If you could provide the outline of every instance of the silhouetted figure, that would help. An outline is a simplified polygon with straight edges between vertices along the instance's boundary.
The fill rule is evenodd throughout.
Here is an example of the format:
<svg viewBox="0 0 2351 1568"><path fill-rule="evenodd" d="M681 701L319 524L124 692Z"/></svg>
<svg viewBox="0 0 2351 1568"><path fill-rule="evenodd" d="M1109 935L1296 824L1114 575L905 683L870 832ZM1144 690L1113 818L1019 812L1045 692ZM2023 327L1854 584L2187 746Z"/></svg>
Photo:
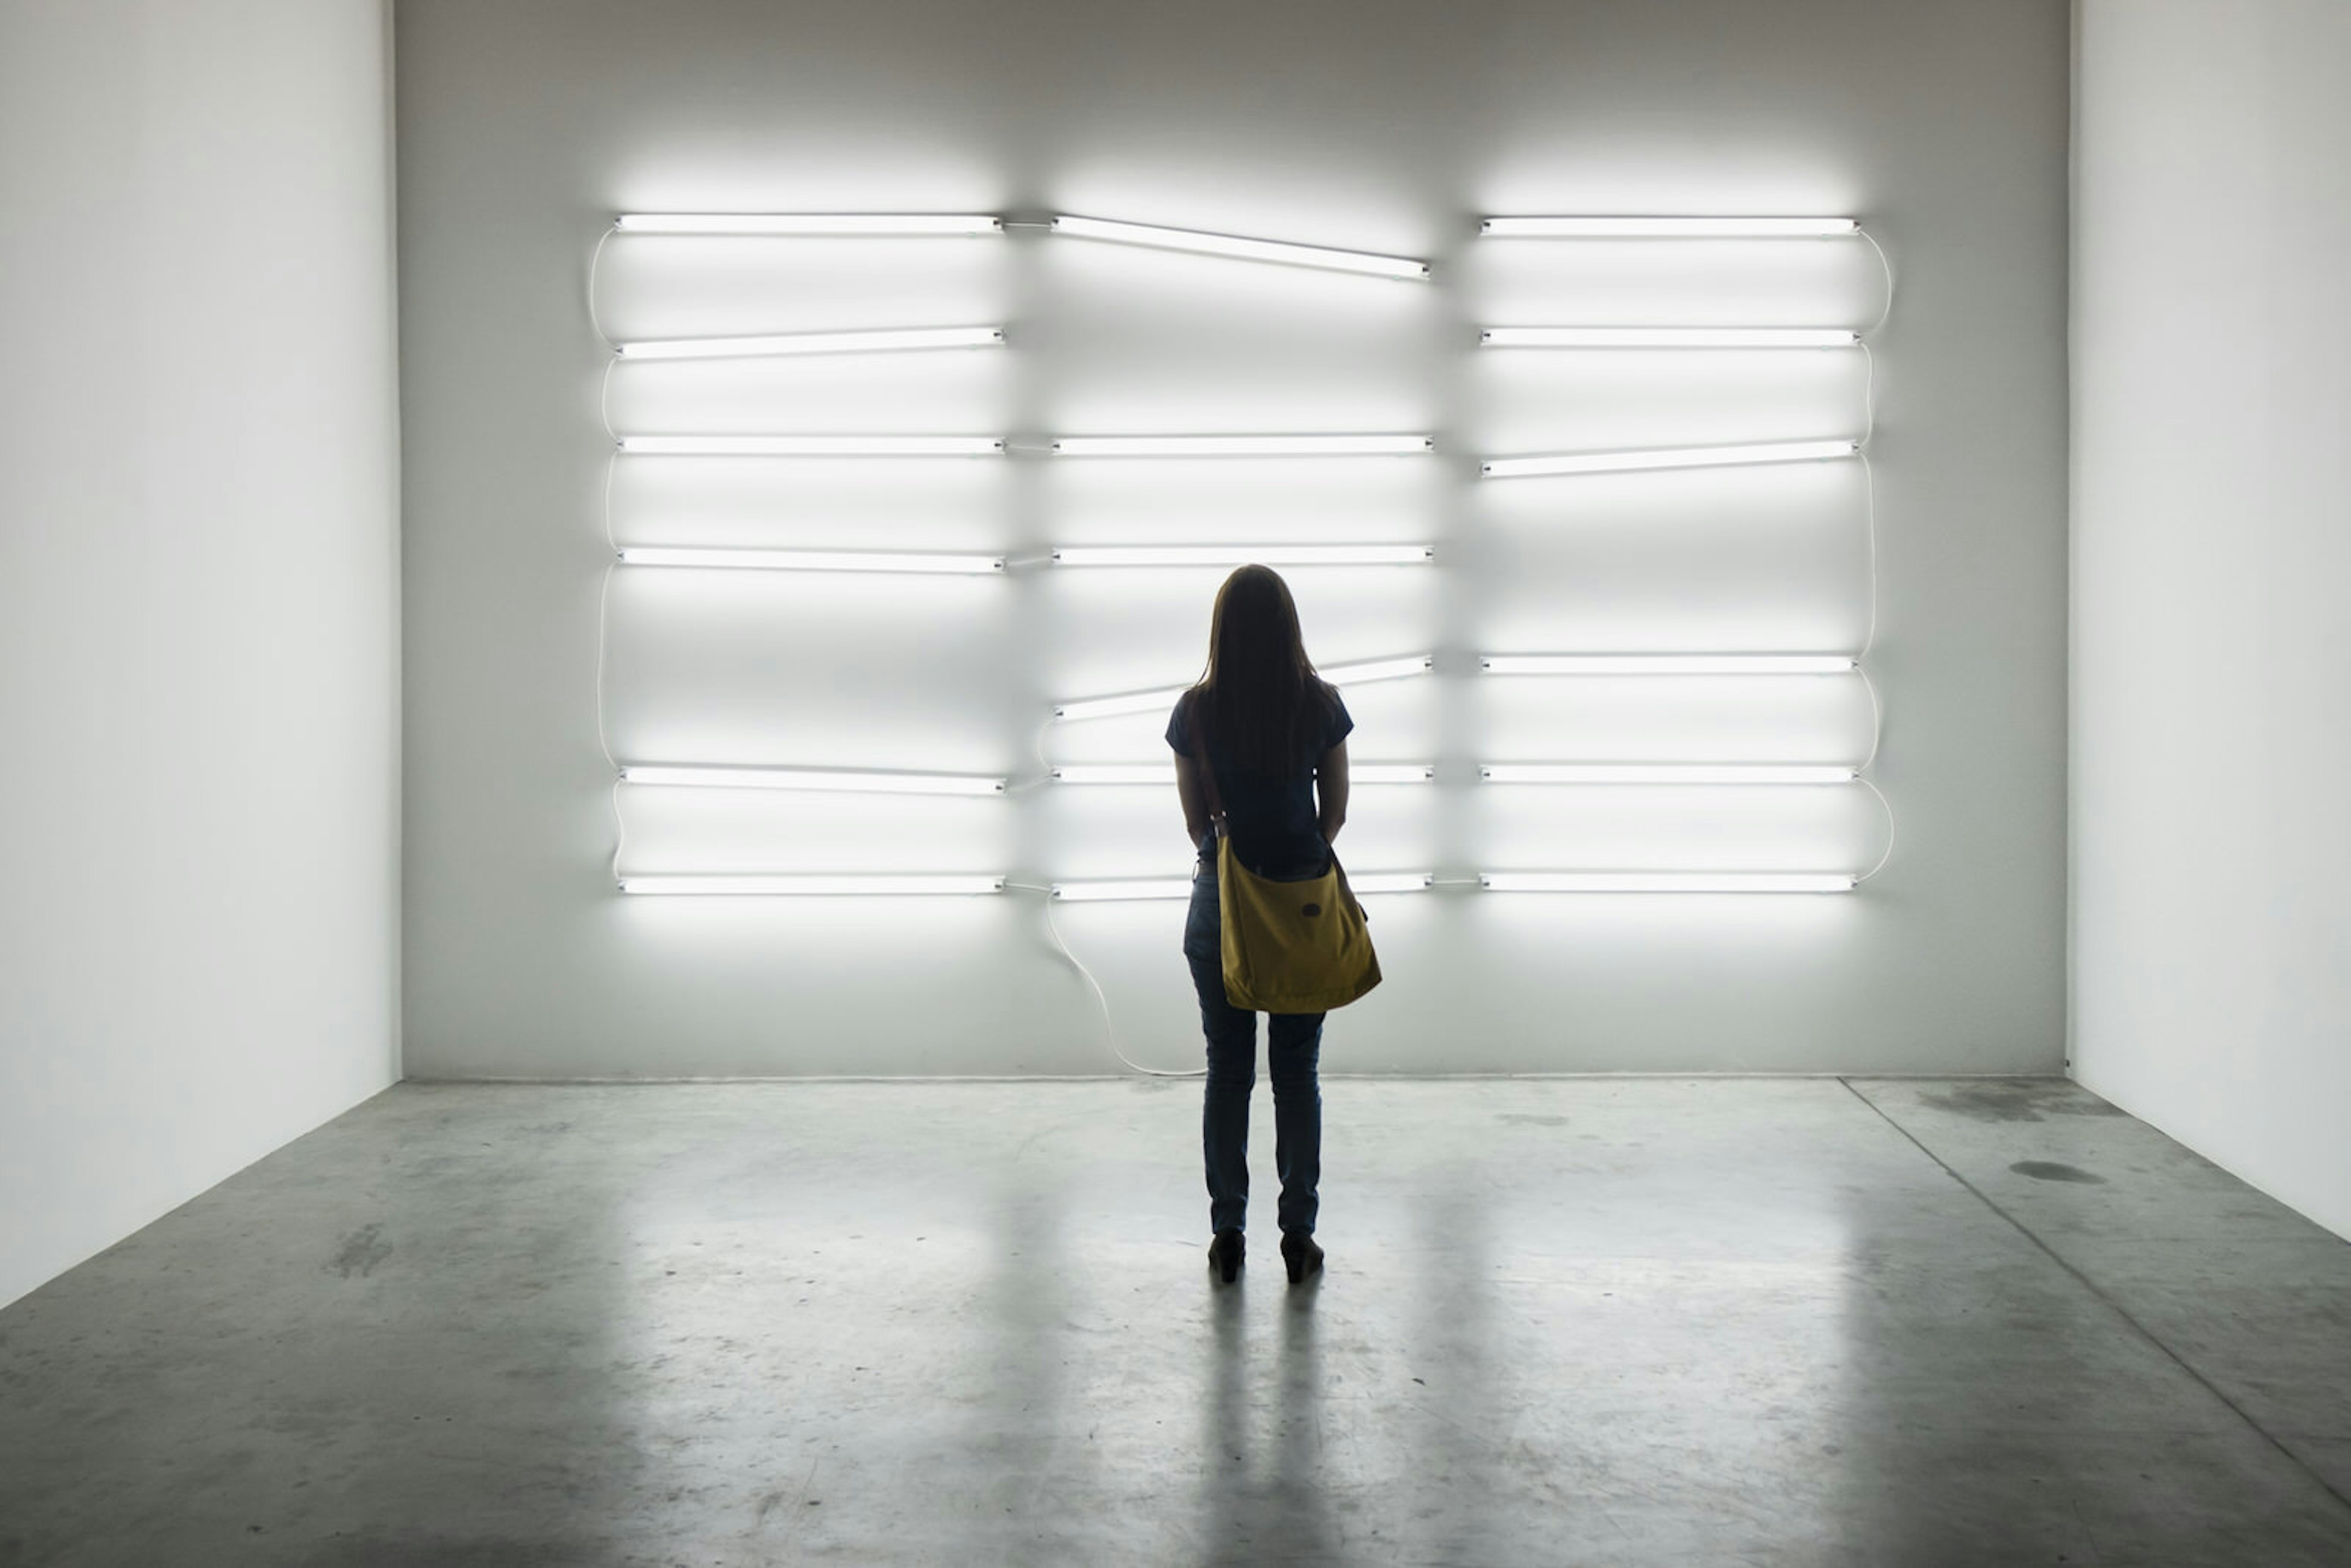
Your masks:
<svg viewBox="0 0 2351 1568"><path fill-rule="evenodd" d="M1303 647L1294 601L1281 577L1263 566L1249 565L1231 573L1215 600L1206 674L1176 704L1165 737L1177 757L1177 784L1186 832L1199 852L1183 942L1197 993L1207 1049L1202 1142L1212 1228L1209 1266L1227 1283L1243 1264L1249 1180L1247 1145L1256 1057L1256 1014L1230 1005L1222 973L1217 861L1217 833L1228 835L1235 859L1259 874L1280 881L1321 876L1330 868L1332 841L1344 822L1348 791L1346 738L1353 725L1336 689L1318 676ZM1292 1283L1321 1270L1324 1255L1313 1240L1320 1169L1321 1113L1317 1065L1324 1013L1269 1014L1268 1061L1275 1103L1282 1255ZM1214 819L1202 768L1211 768L1222 820Z"/></svg>

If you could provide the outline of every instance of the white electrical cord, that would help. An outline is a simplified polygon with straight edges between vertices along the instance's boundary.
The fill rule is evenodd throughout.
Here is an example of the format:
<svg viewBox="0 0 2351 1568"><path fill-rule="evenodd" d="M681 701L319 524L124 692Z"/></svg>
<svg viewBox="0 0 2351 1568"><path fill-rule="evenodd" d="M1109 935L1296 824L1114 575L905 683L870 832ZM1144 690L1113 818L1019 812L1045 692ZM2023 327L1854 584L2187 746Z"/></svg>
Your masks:
<svg viewBox="0 0 2351 1568"><path fill-rule="evenodd" d="M1880 262L1886 279L1885 301L1878 318L1857 340L1865 361L1865 432L1856 449L1865 481L1865 516L1869 587L1866 628L1854 664L1871 703L1872 732L1868 752L1856 769L1855 780L1871 792L1886 814L1887 832L1885 848L1876 862L1855 878L1857 887L1889 863L1899 832L1898 816L1882 789L1867 775L1878 758L1884 737L1885 716L1880 694L1866 667L1865 659L1875 646L1880 621L1880 583L1877 507L1874 468L1867 448L1876 428L1876 359L1867 337L1883 328L1890 318L1896 288L1896 270L1883 246L1865 229L1856 225L1855 233L1869 245Z"/></svg>
<svg viewBox="0 0 2351 1568"><path fill-rule="evenodd" d="M615 829L615 843L611 862L611 873L616 888L621 884L621 859L627 831L619 797L624 781L610 742L606 718L606 677L610 591L619 560L611 529L611 492L618 451L608 457L607 474L603 490L603 529L608 548L599 595L595 668L595 724L600 748L614 776L610 803Z"/></svg>
<svg viewBox="0 0 2351 1568"><path fill-rule="evenodd" d="M1044 922L1050 942L1058 955L1081 977L1092 991L1097 1005L1108 1050L1129 1070L1146 1076L1173 1079L1205 1077L1206 1068L1181 1070L1156 1069L1138 1062L1128 1057L1120 1047L1113 1018L1103 988L1090 968L1075 956L1060 932L1052 912L1053 899L1050 887L1008 881L1007 887L1042 894Z"/></svg>
<svg viewBox="0 0 2351 1568"><path fill-rule="evenodd" d="M625 818L621 808L621 793L624 781L611 746L606 718L606 678L610 591L618 559L611 517L611 497L619 449L609 415L609 388L618 356L616 345L601 327L598 308L597 279L603 248L619 227L617 221L604 231L592 249L585 283L587 313L592 329L610 354L600 383L599 415L608 439L613 443L602 492L602 530L607 549L598 605L594 686L596 731L600 748L614 776L609 800L616 835L610 870L616 887L621 885L621 863L626 840Z"/></svg>
<svg viewBox="0 0 2351 1568"><path fill-rule="evenodd" d="M614 342L601 326L597 299L597 278L602 253L611 237L620 230L616 221L607 228L600 237L592 250L586 280L588 315L592 329L608 349L616 349Z"/></svg>

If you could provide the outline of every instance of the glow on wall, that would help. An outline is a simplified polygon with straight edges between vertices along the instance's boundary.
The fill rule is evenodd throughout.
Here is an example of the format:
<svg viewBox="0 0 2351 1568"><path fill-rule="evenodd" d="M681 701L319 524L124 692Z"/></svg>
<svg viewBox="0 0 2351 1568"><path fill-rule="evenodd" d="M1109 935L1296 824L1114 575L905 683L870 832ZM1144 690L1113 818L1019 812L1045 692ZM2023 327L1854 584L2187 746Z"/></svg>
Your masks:
<svg viewBox="0 0 2351 1568"><path fill-rule="evenodd" d="M978 613L938 595L1017 593L1050 574L1080 597L1130 593L1137 574L1160 574L1205 604L1217 577L1242 560L1264 561L1308 584L1330 574L1377 573L1426 619L1455 568L1452 535L1555 525L1482 514L1489 493L1570 486L1668 485L1694 474L1719 486L1782 468L1858 468L1868 515L1865 631L1846 646L1740 647L1685 626L1611 648L1572 635L1552 645L1496 646L1475 631L1452 646L1364 646L1374 622L1349 626L1351 656L1330 659L1323 672L1344 690L1424 681L1436 703L1482 702L1495 682L1572 683L1638 713L1667 705L1639 694L1698 688L1715 712L1740 713L1741 693L1789 682L1855 684L1868 702L1869 739L1852 756L1792 756L1795 739L1731 723L1734 748L1706 755L1622 755L1633 741L1588 720L1514 746L1522 755L1370 756L1356 760L1356 784L1426 800L1473 790L1597 799L1740 800L1759 791L1868 790L1884 713L1864 664L1876 626L1874 486L1865 475L1875 371L1865 329L1837 322L1692 319L1696 299L1657 320L1579 319L1580 293L1515 290L1513 319L1488 311L1475 267L1089 217L1027 223L981 214L624 214L599 244L589 271L591 308L606 245L617 237L695 246L932 247L936 271L1017 265L1034 247L1103 244L1165 253L1190 264L1332 274L1332 287L1437 290L1477 327L1469 368L1631 358L1646 385L1702 387L1720 373L1768 386L1771 365L1857 355L1866 377L1854 428L1735 431L1719 419L1625 442L1577 417L1544 423L1540 396L1520 400L1503 371L1492 436L1471 421L1466 441L1309 417L1271 427L1035 431L926 413L972 355L1000 368L1024 363L1021 325L970 302L957 284L868 298L868 315L792 322L712 319L698 298L659 331L611 337L606 409L615 469L639 461L834 465L861 473L935 472L937 465L1087 465L1092 486L1162 484L1171 464L1261 473L1311 497L1317 471L1361 476L1364 463L1436 466L1421 538L1301 539L1240 528L1211 544L1135 533L1019 548L939 549L961 499L916 518L846 504L824 515L783 510L701 538L679 518L657 540L617 537L606 480L607 605L616 574L808 580L868 605L872 624ZM632 792L643 789L887 799L1010 814L1040 791L1168 785L1165 750L1056 757L1072 726L1164 713L1196 669L1169 664L1160 679L1104 691L1050 665L1027 671L1042 699L989 756L1002 769L960 769L952 757L878 756L845 732L838 752L780 765L761 753L607 756L613 768L614 886L629 894L944 897L1024 891L1071 902L1183 897L1165 829L1116 852L1120 875L1092 862L1025 883L998 865L858 863L855 839L831 834L821 862L803 864L788 845L717 847L695 865L635 865L627 846ZM1594 856L1591 864L1519 863L1506 841L1465 866L1370 864L1350 872L1362 893L1802 894L1851 891L1892 854L1891 809L1876 863L1823 866ZM1460 259L1488 246L1743 246L1871 242L1850 218L1565 216L1485 219ZM638 430L611 413L611 375L664 373L695 427ZM905 426L841 427L853 398L791 400L758 378L772 366L822 366ZM606 737L607 635L600 625L596 721ZM687 633L705 607L680 599L672 614ZM1625 511L1652 504L1623 489ZM758 614L726 597L725 614Z"/></svg>

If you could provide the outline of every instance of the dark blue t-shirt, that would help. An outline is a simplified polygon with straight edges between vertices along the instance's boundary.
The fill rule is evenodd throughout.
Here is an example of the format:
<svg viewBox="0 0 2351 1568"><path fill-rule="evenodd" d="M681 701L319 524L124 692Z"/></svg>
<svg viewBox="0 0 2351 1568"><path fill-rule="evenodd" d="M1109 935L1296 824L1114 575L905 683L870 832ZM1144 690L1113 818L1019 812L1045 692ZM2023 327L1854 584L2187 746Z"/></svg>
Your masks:
<svg viewBox="0 0 2351 1568"><path fill-rule="evenodd" d="M1319 874L1328 864L1329 848L1320 832L1313 785L1318 759L1346 738L1354 725L1336 690L1324 686L1325 711L1317 745L1289 771L1280 776L1234 770L1226 758L1209 755L1237 857L1250 870L1279 877ZM1194 758L1199 744L1190 721L1188 694L1176 704L1166 731L1166 741L1179 757ZM1203 847L1204 859L1214 856L1213 837Z"/></svg>

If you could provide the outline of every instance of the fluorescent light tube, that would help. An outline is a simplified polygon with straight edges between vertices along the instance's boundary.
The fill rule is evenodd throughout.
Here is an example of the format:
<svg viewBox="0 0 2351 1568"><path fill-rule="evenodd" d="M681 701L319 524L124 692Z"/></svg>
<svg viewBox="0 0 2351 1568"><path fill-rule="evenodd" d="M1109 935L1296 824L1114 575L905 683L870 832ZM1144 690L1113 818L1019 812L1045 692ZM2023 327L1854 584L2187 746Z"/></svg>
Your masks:
<svg viewBox="0 0 2351 1568"><path fill-rule="evenodd" d="M1481 235L1494 238L1562 238L1823 237L1852 235L1858 230L1857 221L1850 217L1761 216L1517 216L1485 218L1481 224Z"/></svg>
<svg viewBox="0 0 2351 1568"><path fill-rule="evenodd" d="M1426 261L1311 246L1247 238L1087 217L1058 215L1052 221L1052 232L1070 236L1232 258L1415 280L1427 278L1430 270Z"/></svg>
<svg viewBox="0 0 2351 1568"><path fill-rule="evenodd" d="M1051 897L1063 902L1168 900L1188 898L1195 883L1189 878L1166 878L1059 883L1052 884ZM1359 874L1348 873L1348 884L1358 895L1422 891L1432 885L1431 873L1374 873Z"/></svg>
<svg viewBox="0 0 2351 1568"><path fill-rule="evenodd" d="M1485 460L1481 466L1486 476L1496 478L1555 475L1571 475L1813 461L1848 457L1858 450L1858 442L1848 439L1699 447L1533 455Z"/></svg>
<svg viewBox="0 0 2351 1568"><path fill-rule="evenodd" d="M879 552L841 552L628 546L619 549L618 558L624 564L635 566L772 571L913 573L984 575L1004 570L1004 558L985 555Z"/></svg>
<svg viewBox="0 0 2351 1568"><path fill-rule="evenodd" d="M1859 343L1859 333L1849 329L1802 328L1493 327L1481 331L1481 344L1492 348L1573 349L1652 348L1808 349L1850 347Z"/></svg>
<svg viewBox="0 0 2351 1568"><path fill-rule="evenodd" d="M630 784L678 787L933 795L979 796L1002 794L1008 782L1002 777L696 765L628 765L621 766L620 777Z"/></svg>
<svg viewBox="0 0 2351 1568"><path fill-rule="evenodd" d="M1083 699L1057 704L1054 711L1057 719L1078 720L1157 710L1176 701L1187 687L1167 687L1092 699Z"/></svg>
<svg viewBox="0 0 2351 1568"><path fill-rule="evenodd" d="M1003 220L992 214L628 214L618 216L616 227L630 232L690 235L970 235L999 233Z"/></svg>
<svg viewBox="0 0 2351 1568"><path fill-rule="evenodd" d="M726 874L629 874L619 879L622 893L643 895L758 896L860 896L972 895L1000 894L1006 882L1002 876L838 875Z"/></svg>
<svg viewBox="0 0 2351 1568"><path fill-rule="evenodd" d="M1481 874L1480 886L1492 892L1621 894L1638 893L1813 894L1850 892L1858 881L1852 873L1489 873Z"/></svg>
<svg viewBox="0 0 2351 1568"><path fill-rule="evenodd" d="M1123 901L1188 898L1193 885L1189 878L1091 881L1051 884L1051 897L1065 902Z"/></svg>
<svg viewBox="0 0 2351 1568"><path fill-rule="evenodd" d="M1053 768L1050 775L1057 783L1083 786L1168 786L1176 780L1175 766L1171 762L1164 764L1113 765L1069 765Z"/></svg>
<svg viewBox="0 0 2351 1568"><path fill-rule="evenodd" d="M1000 346L1005 337L999 327L971 327L824 332L625 342L616 345L615 353L629 360L678 360L840 354Z"/></svg>
<svg viewBox="0 0 2351 1568"><path fill-rule="evenodd" d="M1346 874L1349 887L1357 894L1370 894L1425 891L1433 884L1433 873L1357 873L1350 872Z"/></svg>
<svg viewBox="0 0 2351 1568"><path fill-rule="evenodd" d="M1173 762L1162 764L1117 765L1066 765L1053 768L1052 777L1059 783L1081 786L1130 785L1171 786L1176 778ZM1433 779L1434 767L1428 764L1371 764L1351 763L1349 772L1352 785L1376 785L1422 783Z"/></svg>
<svg viewBox="0 0 2351 1568"><path fill-rule="evenodd" d="M1149 711L1167 706L1179 698L1189 686L1175 686L1092 699L1084 699L1056 705L1055 717L1066 720L1084 719ZM1426 672L1433 664L1433 656L1425 654L1322 668L1321 676L1334 685L1351 685L1408 676Z"/></svg>
<svg viewBox="0 0 2351 1568"><path fill-rule="evenodd" d="M1052 442L1052 452L1061 456L1323 456L1419 455L1433 451L1433 439L1426 434L1154 435L1059 437Z"/></svg>
<svg viewBox="0 0 2351 1568"><path fill-rule="evenodd" d="M1322 667L1319 673L1322 678L1335 685L1355 685L1419 674L1433 667L1433 655L1421 654L1397 658Z"/></svg>
<svg viewBox="0 0 2351 1568"><path fill-rule="evenodd" d="M745 435L634 435L617 438L621 452L635 455L676 455L847 456L979 456L1001 454L1005 444L1000 438L980 436Z"/></svg>
<svg viewBox="0 0 2351 1568"><path fill-rule="evenodd" d="M1488 655L1481 658L1482 668L1491 674L1576 675L1769 675L1850 674L1858 664L1850 654L1561 654Z"/></svg>
<svg viewBox="0 0 2351 1568"><path fill-rule="evenodd" d="M1493 783L1564 784L1705 784L1797 785L1845 783L1856 778L1856 769L1845 765L1711 764L1490 764L1480 766L1481 778Z"/></svg>
<svg viewBox="0 0 2351 1568"><path fill-rule="evenodd" d="M1434 559L1434 548L1425 545L1252 546L1248 545L1188 547L1066 547L1054 549L1052 558L1058 565L1075 567L1222 567L1251 563L1275 566L1426 564Z"/></svg>

